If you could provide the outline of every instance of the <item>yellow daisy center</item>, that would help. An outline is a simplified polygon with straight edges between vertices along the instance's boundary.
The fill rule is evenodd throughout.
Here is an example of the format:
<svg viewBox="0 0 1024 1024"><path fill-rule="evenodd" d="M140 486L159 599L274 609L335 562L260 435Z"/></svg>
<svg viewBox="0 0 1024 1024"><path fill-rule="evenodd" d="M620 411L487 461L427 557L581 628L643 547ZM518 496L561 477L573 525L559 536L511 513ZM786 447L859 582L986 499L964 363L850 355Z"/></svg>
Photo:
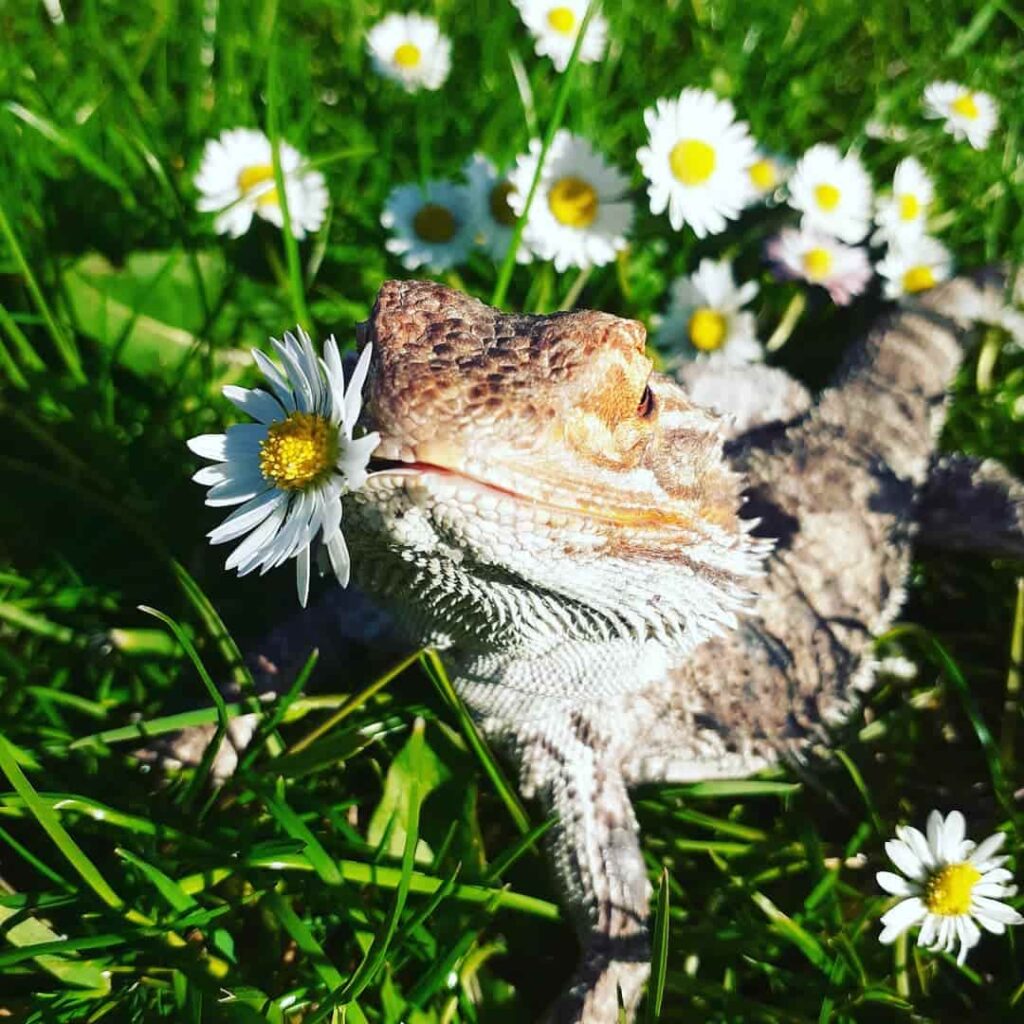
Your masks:
<svg viewBox="0 0 1024 1024"><path fill-rule="evenodd" d="M805 273L809 280L815 281L824 279L831 270L833 263L832 253L826 249L819 247L810 249L803 254L802 260Z"/></svg>
<svg viewBox="0 0 1024 1024"><path fill-rule="evenodd" d="M422 206L416 214L413 220L413 227L416 234L425 241L436 244L444 243L450 241L456 232L457 226L455 218L449 209L438 204L428 203Z"/></svg>
<svg viewBox="0 0 1024 1024"><path fill-rule="evenodd" d="M703 352L709 352L717 350L724 342L727 331L727 325L726 318L718 311L709 307L701 307L694 311L689 321L688 330L690 340L694 347Z"/></svg>
<svg viewBox="0 0 1024 1024"><path fill-rule="evenodd" d="M752 164L748 171L751 182L759 191L767 191L775 187L778 182L778 174L774 161L766 158L759 160Z"/></svg>
<svg viewBox="0 0 1024 1024"><path fill-rule="evenodd" d="M931 913L943 916L955 916L965 914L970 910L973 888L982 876L973 864L963 862L946 866L928 880L925 886L924 899L926 906Z"/></svg>
<svg viewBox="0 0 1024 1024"><path fill-rule="evenodd" d="M259 466L263 477L284 491L297 491L319 482L330 472L337 459L337 430L323 416L302 412L296 412L268 427L267 437L261 442L259 452Z"/></svg>
<svg viewBox="0 0 1024 1024"><path fill-rule="evenodd" d="M979 115L979 110L973 94L969 92L966 92L951 103L951 110L962 117L972 120L976 119Z"/></svg>
<svg viewBox="0 0 1024 1024"><path fill-rule="evenodd" d="M911 221L917 218L921 209L921 205L916 196L910 193L904 193L899 196L899 214L901 219L905 221Z"/></svg>
<svg viewBox="0 0 1024 1024"><path fill-rule="evenodd" d="M500 224L507 226L513 226L517 220L517 216L508 202L509 195L515 191L511 183L506 181L497 184L492 188L489 198L489 209L494 220Z"/></svg>
<svg viewBox="0 0 1024 1024"><path fill-rule="evenodd" d="M274 173L272 164L261 164L243 168L239 173L237 179L238 188L244 195L264 184L274 180ZM261 206L278 205L278 197L276 187L261 192L255 201Z"/></svg>
<svg viewBox="0 0 1024 1024"><path fill-rule="evenodd" d="M840 200L841 196L840 190L836 187L830 184L818 184L814 190L814 194L816 201L821 208L826 211L830 211L836 208Z"/></svg>
<svg viewBox="0 0 1024 1024"><path fill-rule="evenodd" d="M571 9L565 6L558 6L550 9L547 15L547 20L549 25L554 31L567 35L572 32L576 24L576 19L575 15Z"/></svg>
<svg viewBox="0 0 1024 1024"><path fill-rule="evenodd" d="M551 188L548 195L549 208L554 216L560 223L573 228L585 228L594 222L598 212L599 202L597 193L593 186L582 179L572 176L567 176L557 181Z"/></svg>
<svg viewBox="0 0 1024 1024"><path fill-rule="evenodd" d="M684 185L691 186L702 184L710 178L716 166L716 154L714 148L706 142L695 139L684 139L674 146L669 155L669 164L674 177Z"/></svg>
<svg viewBox="0 0 1024 1024"><path fill-rule="evenodd" d="M918 265L910 268L903 274L903 286L905 291L909 293L917 293L931 288L937 283L932 268L926 265Z"/></svg>
<svg viewBox="0 0 1024 1024"><path fill-rule="evenodd" d="M422 57L421 50L414 44L410 42L405 42L398 46L393 55L394 63L399 67L405 69L412 69L417 67L421 62Z"/></svg>

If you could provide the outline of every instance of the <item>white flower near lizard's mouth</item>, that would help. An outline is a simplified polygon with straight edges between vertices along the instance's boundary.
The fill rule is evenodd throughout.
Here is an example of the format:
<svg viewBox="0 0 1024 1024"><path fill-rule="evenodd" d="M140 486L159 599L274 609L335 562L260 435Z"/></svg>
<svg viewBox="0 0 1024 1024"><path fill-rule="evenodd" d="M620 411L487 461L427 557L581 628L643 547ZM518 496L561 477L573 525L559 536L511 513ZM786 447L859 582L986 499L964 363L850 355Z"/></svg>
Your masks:
<svg viewBox="0 0 1024 1024"><path fill-rule="evenodd" d="M664 349L678 352L686 358L701 357L734 364L758 361L764 356L756 335L756 322L753 314L741 309L757 296L758 286L753 280L737 287L729 262L704 259L694 274L676 279L671 288L669 306L658 332L659 343Z"/></svg>
<svg viewBox="0 0 1024 1024"><path fill-rule="evenodd" d="M630 185L625 175L604 160L588 141L565 130L559 130L547 153L522 237L530 250L541 259L553 261L559 273L571 266L582 268L607 264L626 246L634 215L632 204L625 198ZM516 167L508 177L513 190L507 198L511 207L519 216L523 211L540 156L541 141L532 140L529 153L518 156Z"/></svg>
<svg viewBox="0 0 1024 1024"><path fill-rule="evenodd" d="M917 159L911 156L902 160L895 170L891 195L880 198L876 205L876 221L878 229L872 239L873 242L896 241L915 238L925 233L928 213L934 198L934 186L929 176Z"/></svg>
<svg viewBox="0 0 1024 1024"><path fill-rule="evenodd" d="M490 160L478 153L473 155L465 164L464 171L473 211L476 244L498 263L503 259L511 242L514 228L518 216L509 201L514 188L508 176L500 174ZM517 263L528 263L532 255L521 243L517 255Z"/></svg>
<svg viewBox="0 0 1024 1024"><path fill-rule="evenodd" d="M928 290L952 275L952 258L948 249L936 239L927 235L891 243L885 256L877 265L878 274L885 280L884 293L887 298L895 299Z"/></svg>
<svg viewBox="0 0 1024 1024"><path fill-rule="evenodd" d="M732 103L706 90L686 88L674 99L660 99L643 113L649 142L636 153L648 183L651 213L659 214L667 209L671 226L678 231L688 223L699 238L724 231L728 221L738 217L751 195L750 168L756 161L755 144L744 121L737 121Z"/></svg>
<svg viewBox="0 0 1024 1024"><path fill-rule="evenodd" d="M262 131L240 128L226 131L206 143L194 184L200 194L196 208L202 212L217 212L214 227L217 232L237 238L249 230L254 214L280 228L283 224L283 216L274 174L271 142ZM296 238L302 239L307 232L316 232L322 224L328 204L328 195L323 174L314 170L304 169L304 158L296 149L282 141L279 145L279 155L292 231Z"/></svg>
<svg viewBox="0 0 1024 1024"><path fill-rule="evenodd" d="M437 90L445 83L450 71L451 41L441 32L437 22L432 18L415 13L405 14L391 13L370 29L367 36L367 48L377 73L399 83L410 93L419 89Z"/></svg>
<svg viewBox="0 0 1024 1024"><path fill-rule="evenodd" d="M386 243L386 250L401 257L402 264L410 271L425 266L435 271L446 270L466 260L472 248L476 233L476 224L468 188L447 181L435 180L428 182L423 190L416 184L399 185L391 191L381 217L381 224L392 232L392 236Z"/></svg>
<svg viewBox="0 0 1024 1024"><path fill-rule="evenodd" d="M957 140L966 140L976 150L985 149L998 120L998 108L995 100L990 94L972 89L952 81L936 81L925 87L924 96L925 117L944 120L943 129Z"/></svg>
<svg viewBox="0 0 1024 1024"><path fill-rule="evenodd" d="M806 151L797 163L789 182L790 205L803 214L802 225L828 233L848 244L854 244L862 240L867 233L871 215L872 192L871 181L858 157L850 152L843 156L835 146L818 144Z"/></svg>
<svg viewBox="0 0 1024 1024"><path fill-rule="evenodd" d="M557 71L564 72L567 67L587 9L587 0L513 0L525 25L534 38L536 55L549 57ZM605 53L607 38L607 21L599 12L591 18L579 50L578 62L589 63L600 61Z"/></svg>
<svg viewBox="0 0 1024 1024"><path fill-rule="evenodd" d="M1005 833L995 833L979 844L965 838L965 820L958 810L944 817L937 811L932 811L927 822L927 837L914 827L896 827L897 838L886 843L886 853L902 874L882 870L876 877L879 885L888 893L903 899L882 916L881 942L888 945L909 928L920 926L918 945L933 951L952 952L959 943L958 964L963 964L970 949L981 940L979 925L996 935L1004 933L1006 926L1024 924L1024 917L1002 901L1017 894L1010 871L1003 867L1009 857L996 855L1005 840Z"/></svg>
<svg viewBox="0 0 1024 1024"><path fill-rule="evenodd" d="M786 227L767 244L766 251L778 274L785 278L801 279L826 289L834 303L845 306L864 291L872 276L871 266L864 248L846 245L824 232L807 228Z"/></svg>
<svg viewBox="0 0 1024 1024"><path fill-rule="evenodd" d="M326 550L332 569L342 586L347 585L350 569L349 553L341 530L342 494L361 488L367 478L367 463L380 438L375 432L354 438L354 430L361 411L363 387L371 359L371 346L365 346L346 390L340 354L333 336L324 346L324 359L317 358L309 336L299 327L298 338L286 332L283 342L271 339L285 371L256 349L253 355L271 390L225 386L224 396L257 422L231 425L224 434L197 435L187 442L194 453L215 463L198 471L192 479L209 488L205 504L212 506L239 506L208 535L212 545L244 538L228 557L225 568L237 570L239 577L259 568L262 573L296 557L298 597L304 607L308 596L311 548L317 540Z"/></svg>

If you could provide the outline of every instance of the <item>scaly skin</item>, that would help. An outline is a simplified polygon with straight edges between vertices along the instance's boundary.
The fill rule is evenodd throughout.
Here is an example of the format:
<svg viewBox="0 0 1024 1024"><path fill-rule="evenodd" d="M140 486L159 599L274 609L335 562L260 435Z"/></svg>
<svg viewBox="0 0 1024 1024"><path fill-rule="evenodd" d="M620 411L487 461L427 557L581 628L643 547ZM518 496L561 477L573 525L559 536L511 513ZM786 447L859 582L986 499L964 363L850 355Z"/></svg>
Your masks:
<svg viewBox="0 0 1024 1024"><path fill-rule="evenodd" d="M486 733L518 769L520 788L558 816L548 844L565 905L577 924L582 948L581 967L551 1018L600 1024L617 1020L618 992L632 1015L648 975L648 885L627 787L644 782L743 776L828 739L827 725L846 714L858 689L871 684L873 639L898 613L915 537L1012 556L1024 554L1024 489L996 464L933 457L947 386L958 367L983 285L958 280L928 294L916 309L897 313L853 349L835 384L816 401L778 369L686 369L683 380L696 399L732 413L731 421L704 410L673 380L650 372L641 325L592 311L541 317L505 316L439 284L387 282L359 338L375 346L367 402L369 426L382 432L376 471L346 510L356 580L393 615L412 641L442 647L456 687ZM277 646L294 653L310 630L292 626Z"/></svg>
<svg viewBox="0 0 1024 1024"><path fill-rule="evenodd" d="M358 525L352 533L357 580L390 608L420 641L444 645L457 689L491 739L518 765L521 788L559 816L550 842L556 876L579 929L584 954L575 981L552 1014L560 1021L614 1022L618 991L632 1012L647 976L647 882L627 786L641 782L745 775L828 736L824 725L843 717L857 688L870 683L873 638L890 625L902 602L919 495L926 484L949 382L960 364L967 326L959 312L977 307L975 285L960 280L931 293L916 310L897 314L852 351L835 385L809 407L800 389L781 388L780 408L796 417L788 423L751 428L725 445L723 424L691 402L677 384L649 370L640 325L589 311L538 318L504 316L440 285L386 283L361 338L376 346L367 410L383 441L376 455L402 464L376 473L353 501Z"/></svg>

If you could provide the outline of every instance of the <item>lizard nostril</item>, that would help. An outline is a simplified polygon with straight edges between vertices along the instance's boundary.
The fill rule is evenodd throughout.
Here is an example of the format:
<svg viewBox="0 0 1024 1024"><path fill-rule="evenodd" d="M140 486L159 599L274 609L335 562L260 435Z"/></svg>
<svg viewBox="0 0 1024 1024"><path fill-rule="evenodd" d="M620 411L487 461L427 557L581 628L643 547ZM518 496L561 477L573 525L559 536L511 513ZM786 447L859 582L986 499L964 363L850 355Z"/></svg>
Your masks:
<svg viewBox="0 0 1024 1024"><path fill-rule="evenodd" d="M655 402L653 393L649 384L645 386L637 407L637 416L641 418L648 418L653 414L655 406Z"/></svg>

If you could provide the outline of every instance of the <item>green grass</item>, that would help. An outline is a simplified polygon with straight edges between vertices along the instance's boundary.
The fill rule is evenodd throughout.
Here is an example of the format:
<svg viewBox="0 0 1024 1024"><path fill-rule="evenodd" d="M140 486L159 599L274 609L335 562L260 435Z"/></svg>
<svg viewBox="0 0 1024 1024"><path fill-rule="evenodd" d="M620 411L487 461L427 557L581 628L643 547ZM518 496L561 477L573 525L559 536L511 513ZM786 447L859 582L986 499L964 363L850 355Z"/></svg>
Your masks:
<svg viewBox="0 0 1024 1024"><path fill-rule="evenodd" d="M350 341L383 279L404 273L385 252L378 214L393 184L455 173L475 148L506 164L530 138L509 58L523 60L542 132L552 116L563 80L532 49L513 8L502 0L439 1L433 9L454 40L453 74L441 94L411 97L373 75L363 49L365 30L388 8L364 1L221 2L213 38L203 29L203 2L67 0L68 24L50 26L41 5L25 0L0 11L0 372L0 480L0 766L9 783L0 797L0 1010L26 1021L291 1021L329 1018L376 1022L522 1021L534 1019L571 971L574 947L535 845L545 823L513 795L450 701L434 662L415 660L381 686L369 658L340 673L314 669L307 689L263 710L265 728L242 773L216 794L199 773L159 782L132 758L134 722L155 732L187 720L214 723L248 706L214 707L201 675L230 679L234 655L295 609L292 573L234 580L203 538L218 517L204 507L184 438L221 427L227 411L218 386L249 373L245 350L307 317L315 336ZM951 959L877 945L882 844L898 821L921 824L930 807L964 809L974 834L1009 827L1012 852L1021 853L1019 709L1004 707L1012 635L1022 641L1013 567L937 552L919 561L901 631L890 643L920 664L916 683L881 685L841 737L842 757L741 785L649 788L637 798L652 882L668 868L657 904L662 1021L1012 1020L1024 1013L1024 960L1014 939L987 938L962 970ZM699 242L647 213L634 152L643 140L642 108L686 85L710 86L732 99L767 148L794 156L817 140L860 145L878 184L913 150L936 176L946 240L963 266L1022 261L1024 231L1020 141L1024 103L1024 10L1019 3L633 2L608 5L613 45L605 63L579 67L566 95L565 120L633 175L639 214L630 254L588 277L578 303L647 320L662 309L667 283L706 255L734 254L743 274L761 276L760 336L770 335L794 291L766 278L760 248L777 215L753 214L725 235ZM268 126L322 163L334 204L325 230L294 248L263 223L237 242L218 239L194 208L190 181L206 138L234 125ZM1004 347L979 386L974 362L959 380L944 443L1023 467L1024 354ZM1003 122L989 151L975 153L920 118L919 95L928 80L950 76L994 93ZM817 384L880 305L874 294L842 314L814 298L777 360ZM505 301L508 308L556 309L577 279L537 266L513 269ZM487 298L500 283L500 269L481 256L445 279ZM906 142L864 137L870 118L908 128ZM171 617L174 632L136 609L143 604ZM399 652L374 651L377 666L399 661Z"/></svg>

